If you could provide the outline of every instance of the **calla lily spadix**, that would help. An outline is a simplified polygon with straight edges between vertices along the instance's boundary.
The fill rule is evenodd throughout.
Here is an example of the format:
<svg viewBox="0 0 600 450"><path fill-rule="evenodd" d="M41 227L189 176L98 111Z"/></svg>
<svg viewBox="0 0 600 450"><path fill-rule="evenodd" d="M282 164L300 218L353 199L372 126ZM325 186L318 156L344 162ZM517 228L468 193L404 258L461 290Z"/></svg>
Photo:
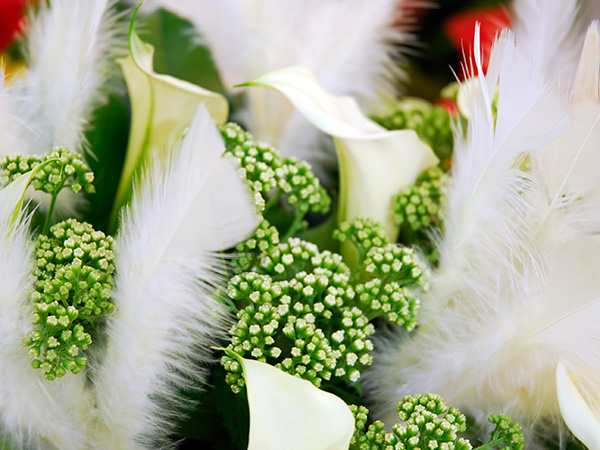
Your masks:
<svg viewBox="0 0 600 450"><path fill-rule="evenodd" d="M355 428L354 418L349 408L339 397L319 389L308 381L291 375L266 363L242 358L235 353L227 351L228 356L237 360L242 366L247 389L250 414L250 426L248 450L278 450L284 448L290 450L347 450Z"/></svg>
<svg viewBox="0 0 600 450"><path fill-rule="evenodd" d="M413 130L388 131L365 116L351 97L332 95L321 86L311 72L303 67L291 67L258 77L245 84L251 86L263 86L279 91L288 98L301 114L319 129L333 137L338 155L340 178L340 197L337 221L341 222L360 217L370 217L383 223L388 238L393 241L397 239L398 229L393 220L392 198L403 187L412 183L421 171L437 164L438 160L429 146L422 142Z"/></svg>
<svg viewBox="0 0 600 450"><path fill-rule="evenodd" d="M132 179L138 168L154 158L154 152L159 152L160 159L165 159L169 146L179 139L184 131L189 125L199 105L203 102L213 119L220 124L225 123L228 116L228 102L222 95L168 75L156 74L153 69L153 47L140 39L133 26L137 9L132 18L129 34L130 57L118 60L125 77L131 101L132 118L127 153L112 215L112 223L116 218L119 207L130 199L132 192Z"/></svg>

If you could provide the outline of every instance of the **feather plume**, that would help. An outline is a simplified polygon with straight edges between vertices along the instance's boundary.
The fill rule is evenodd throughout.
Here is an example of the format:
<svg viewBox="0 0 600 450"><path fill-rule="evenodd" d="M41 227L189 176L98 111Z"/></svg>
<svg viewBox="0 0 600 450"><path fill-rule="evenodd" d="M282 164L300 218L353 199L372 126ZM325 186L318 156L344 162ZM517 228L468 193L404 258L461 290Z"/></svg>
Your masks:
<svg viewBox="0 0 600 450"><path fill-rule="evenodd" d="M333 94L354 96L364 106L380 101L380 97L394 98L397 79L405 77L392 59L414 42L409 18L403 17L405 26L391 26L401 10L398 0L334 0L330 1L256 0L241 2L236 0L210 1L178 0L159 0L153 3L171 10L192 21L202 33L211 50L226 86L234 86L273 71L296 65L305 66L313 72L322 86ZM321 176L323 167L332 163L335 154L320 151L319 134L285 99L273 92L254 89L247 91L248 101L247 108L239 117L256 137L275 146L286 156L293 155L311 162Z"/></svg>
<svg viewBox="0 0 600 450"><path fill-rule="evenodd" d="M107 94L105 84L116 57L123 48L118 42L118 33L124 31L119 29L113 0L74 1L70 0L54 0L48 4L43 3L39 12L30 20L31 26L26 32L27 40L25 51L27 68L23 81L16 86L17 93L25 100L29 100L28 109L21 109L23 123L39 125L40 134L31 136L34 152L44 152L56 145L64 146L75 151L83 151L86 145L84 134L95 108L101 104Z"/></svg>
<svg viewBox="0 0 600 450"><path fill-rule="evenodd" d="M585 31L591 20L586 20L591 16L582 14L581 2L577 0L515 0L511 5L513 21L513 29L520 47L529 54L538 68L545 76L559 84L563 92L568 93L573 81L585 35Z"/></svg>
<svg viewBox="0 0 600 450"><path fill-rule="evenodd" d="M119 37L124 34L116 13L114 0L55 0L40 3L39 11L29 16L29 27L25 30L26 42L24 50L27 68L10 83L0 80L0 156L13 153L32 154L44 154L56 146L64 146L74 151L83 152L88 149L84 134L87 130L95 109L104 101L108 93L106 83L112 70L116 68L115 59L125 47L119 43ZM81 207L81 196L61 195L56 210L59 216L72 215Z"/></svg>
<svg viewBox="0 0 600 450"><path fill-rule="evenodd" d="M600 107L597 100L599 60L593 49L598 35L597 23L590 28L578 76L587 82L577 90L591 94L582 102L583 94L575 96L569 110L561 108L559 90L553 90L536 67L515 44L510 34L503 34L493 48L491 66L485 79L480 73L481 90L473 94L472 116L466 139L458 142L452 185L448 188L445 234L440 245L442 256L429 293L424 296L419 328L411 338L398 335L381 341L372 371L366 377L373 399L379 403L381 414L391 416L392 407L403 395L418 392L438 392L449 402L483 421L488 414L506 412L529 428L544 421L560 422L555 373L559 360L579 379L579 386L593 410L600 411L600 333L596 324L600 319L600 282L596 274L600 265L600 184L593 168L598 166ZM498 79L498 110L494 126L490 112L490 96L496 85ZM525 172L518 169L525 154L530 168ZM534 449L535 439L527 444Z"/></svg>
<svg viewBox="0 0 600 450"><path fill-rule="evenodd" d="M224 309L214 297L218 287L222 284L224 273L222 257L215 252L231 247L249 235L258 223L254 203L233 162L222 156L225 145L203 105L196 115L178 153L171 160L166 170L157 162L146 175L130 206L123 212L121 229L115 245L117 274L114 299L117 310L107 324L107 339L104 356L91 376L96 392L98 411L97 433L103 448L153 448L165 444L173 419L168 407L182 407L178 388L197 388L205 379L201 364L209 359L209 348L223 332L225 315Z"/></svg>
<svg viewBox="0 0 600 450"><path fill-rule="evenodd" d="M0 432L4 438L11 439L11 448L33 449L37 448L60 449L68 448L74 450L87 448L88 442L86 434L86 412L92 403L85 389L85 377L66 377L51 383L45 381L40 370L33 370L27 350L22 344L22 338L32 330L28 305L28 297L33 280L33 247L29 234L29 218L21 215L12 226L9 221L14 211L0 187L0 416Z"/></svg>

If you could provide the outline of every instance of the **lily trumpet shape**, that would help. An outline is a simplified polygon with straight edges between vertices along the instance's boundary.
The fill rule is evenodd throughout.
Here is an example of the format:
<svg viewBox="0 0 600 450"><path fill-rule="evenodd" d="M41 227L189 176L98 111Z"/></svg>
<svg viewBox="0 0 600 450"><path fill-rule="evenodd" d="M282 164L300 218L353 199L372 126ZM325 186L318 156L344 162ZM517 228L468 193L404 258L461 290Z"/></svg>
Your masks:
<svg viewBox="0 0 600 450"><path fill-rule="evenodd" d="M119 60L127 85L131 101L132 118L127 153L112 214L112 224L116 220L119 208L130 199L133 191L133 178L135 174L139 175L138 170L157 156L165 160L169 146L177 141L190 124L199 105L203 103L213 119L220 124L225 123L228 116L228 103L224 96L168 75L157 74L153 69L153 47L140 39L134 28L134 21L141 4L133 14L129 32L129 41L130 55L126 58Z"/></svg>
<svg viewBox="0 0 600 450"><path fill-rule="evenodd" d="M388 131L365 116L353 98L333 95L324 89L308 68L296 66L270 73L254 79L244 85L267 87L278 91L287 97L301 114L317 128L333 137L338 157L340 178L340 194L338 210L338 223L360 217L369 217L383 223L388 239L395 241L398 235L398 229L394 222L392 208L392 198L403 187L412 183L420 172L437 164L438 160L429 146L420 140L413 130Z"/></svg>
<svg viewBox="0 0 600 450"><path fill-rule="evenodd" d="M316 387L310 382L286 373L266 363L242 358L235 353L228 350L227 354L242 366L247 389L250 414L250 426L248 450L275 450L283 448L294 450L314 449L319 450L347 450L355 428L354 418L348 406L338 397Z"/></svg>
<svg viewBox="0 0 600 450"><path fill-rule="evenodd" d="M407 0L251 0L247 1L231 0L208 1L186 0L152 0L148 6L163 7L189 20L201 33L203 42L207 44L226 86L232 86L261 75L295 65L302 65L310 69L324 87L337 95L352 95L363 107L378 105L382 99L395 97L398 81L407 78L397 62L414 40L411 17L407 17ZM268 91L251 90L244 93L245 107L238 116L255 138L273 145L285 156L294 156L309 163L324 182L329 168L335 163L333 151L318 144L323 136L292 109L280 96Z"/></svg>

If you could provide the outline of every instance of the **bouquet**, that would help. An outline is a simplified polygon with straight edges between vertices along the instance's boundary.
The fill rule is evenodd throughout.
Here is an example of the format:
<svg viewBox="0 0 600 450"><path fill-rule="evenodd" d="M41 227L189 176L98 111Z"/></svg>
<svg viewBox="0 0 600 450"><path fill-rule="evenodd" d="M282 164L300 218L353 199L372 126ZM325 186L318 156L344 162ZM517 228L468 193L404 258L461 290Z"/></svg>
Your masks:
<svg viewBox="0 0 600 450"><path fill-rule="evenodd" d="M451 4L436 10L408 0L222 0L151 0L140 5L114 0L8 1L0 43L4 47L0 105L0 445L1 449L152 449L156 448L385 450L404 449L600 449L600 284L600 183L595 171L600 133L600 24L600 9L590 0L523 0L457 15ZM463 56L453 69L446 67L452 40Z"/></svg>

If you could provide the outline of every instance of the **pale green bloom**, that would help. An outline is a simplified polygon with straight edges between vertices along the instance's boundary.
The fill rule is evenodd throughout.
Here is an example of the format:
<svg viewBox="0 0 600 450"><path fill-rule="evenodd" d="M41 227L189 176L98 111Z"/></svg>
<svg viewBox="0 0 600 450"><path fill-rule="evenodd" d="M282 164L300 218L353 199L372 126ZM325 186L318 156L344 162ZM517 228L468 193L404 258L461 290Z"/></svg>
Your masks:
<svg viewBox="0 0 600 450"><path fill-rule="evenodd" d="M189 125L200 104L204 103L212 118L221 125L226 122L228 114L228 103L224 96L171 76L158 74L153 71L153 47L140 39L133 27L135 17L134 13L131 23L129 34L130 57L119 60L126 81L131 101L132 118L127 153L113 211L113 222L120 206L129 200L133 189L132 182L133 177L140 167L157 156L164 160L164 154L178 140Z"/></svg>
<svg viewBox="0 0 600 450"><path fill-rule="evenodd" d="M397 238L398 229L394 221L392 207L392 198L403 187L412 183L420 172L437 164L438 160L429 146L420 140L413 130L388 131L365 116L360 110L355 100L349 97L334 96L321 87L312 73L304 67L291 67L256 78L246 84L271 88L283 93L311 123L324 132L332 136L336 145L340 175L340 193L338 215L339 223L359 217L369 217L383 223L388 238L393 241Z"/></svg>
<svg viewBox="0 0 600 450"><path fill-rule="evenodd" d="M316 387L310 382L288 374L266 363L242 358L238 355L228 351L229 356L236 359L242 366L247 390L250 413L250 426L248 450L279 450L284 448L290 450L347 450L355 428L354 417L348 406L338 397Z"/></svg>

